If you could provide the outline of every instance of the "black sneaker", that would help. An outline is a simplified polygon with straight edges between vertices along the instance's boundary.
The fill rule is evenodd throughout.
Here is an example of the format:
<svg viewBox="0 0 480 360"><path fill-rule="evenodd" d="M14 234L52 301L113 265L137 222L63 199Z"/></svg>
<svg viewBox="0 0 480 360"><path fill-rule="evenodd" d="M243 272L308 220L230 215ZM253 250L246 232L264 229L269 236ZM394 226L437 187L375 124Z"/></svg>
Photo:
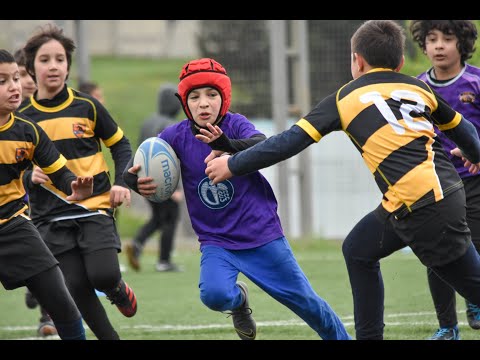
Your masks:
<svg viewBox="0 0 480 360"><path fill-rule="evenodd" d="M140 251L135 243L127 243L125 246L126 255L130 266L133 270L138 271L140 271L140 267L139 256Z"/></svg>
<svg viewBox="0 0 480 360"><path fill-rule="evenodd" d="M428 340L460 340L459 330L457 325L453 326L455 327L445 327L439 328L433 336L427 339Z"/></svg>
<svg viewBox="0 0 480 360"><path fill-rule="evenodd" d="M467 305L466 313L469 326L473 329L478 330L480 329L480 307L466 301L466 307Z"/></svg>
<svg viewBox="0 0 480 360"><path fill-rule="evenodd" d="M244 282L238 281L237 283L243 295L244 301L242 305L236 309L231 311L230 315L232 316L233 323L235 330L240 338L243 340L254 340L256 336L256 323L252 316L252 310L249 306L248 295L248 287Z"/></svg>
<svg viewBox="0 0 480 360"><path fill-rule="evenodd" d="M26 289L25 300L25 302L27 307L31 309L32 309L36 308L39 304L37 300L27 287Z"/></svg>
<svg viewBox="0 0 480 360"><path fill-rule="evenodd" d="M136 297L132 289L128 285L125 281L121 280L120 283L113 293L107 295L107 299L110 300L111 304L115 304L119 310L124 316L128 317L132 317L136 314L137 310L137 302Z"/></svg>

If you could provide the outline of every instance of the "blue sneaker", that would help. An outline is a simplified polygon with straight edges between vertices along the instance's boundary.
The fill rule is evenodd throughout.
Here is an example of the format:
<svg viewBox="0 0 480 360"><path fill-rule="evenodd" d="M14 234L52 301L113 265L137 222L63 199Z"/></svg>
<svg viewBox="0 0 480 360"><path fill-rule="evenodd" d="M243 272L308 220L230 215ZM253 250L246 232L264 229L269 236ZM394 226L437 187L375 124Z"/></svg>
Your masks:
<svg viewBox="0 0 480 360"><path fill-rule="evenodd" d="M443 327L438 329L433 336L427 339L428 340L460 340L460 336L458 326L456 325L453 327Z"/></svg>
<svg viewBox="0 0 480 360"><path fill-rule="evenodd" d="M473 329L478 330L480 329L480 307L466 301L467 310L466 311L467 318L469 326Z"/></svg>

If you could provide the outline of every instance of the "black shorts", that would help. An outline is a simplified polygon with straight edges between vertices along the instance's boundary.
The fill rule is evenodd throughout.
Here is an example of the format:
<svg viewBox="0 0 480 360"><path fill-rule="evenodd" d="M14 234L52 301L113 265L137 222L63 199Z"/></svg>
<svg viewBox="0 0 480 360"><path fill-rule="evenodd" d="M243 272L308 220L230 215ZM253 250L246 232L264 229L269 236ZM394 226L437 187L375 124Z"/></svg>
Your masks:
<svg viewBox="0 0 480 360"><path fill-rule="evenodd" d="M466 211L465 192L463 188L450 194L442 200L433 204L417 209L401 219L397 219L393 216L388 216L388 220L391 224L390 231L387 231L386 237L391 230L391 238L398 237L407 245L408 245L423 264L428 267L441 266L456 260L465 254L471 243L471 233L466 220ZM381 205L376 212L381 213L383 208Z"/></svg>
<svg viewBox="0 0 480 360"><path fill-rule="evenodd" d="M26 280L57 265L59 263L52 254L42 239L37 229L34 225L32 221L28 220L22 216L18 216L0 227L0 281L6 290L12 290L25 285Z"/></svg>
<svg viewBox="0 0 480 360"><path fill-rule="evenodd" d="M121 244L114 218L104 215L95 215L81 218L69 219L45 223L38 226L39 232L47 245L55 256L76 248L83 254L90 253L101 249L114 248L119 252L121 251Z"/></svg>

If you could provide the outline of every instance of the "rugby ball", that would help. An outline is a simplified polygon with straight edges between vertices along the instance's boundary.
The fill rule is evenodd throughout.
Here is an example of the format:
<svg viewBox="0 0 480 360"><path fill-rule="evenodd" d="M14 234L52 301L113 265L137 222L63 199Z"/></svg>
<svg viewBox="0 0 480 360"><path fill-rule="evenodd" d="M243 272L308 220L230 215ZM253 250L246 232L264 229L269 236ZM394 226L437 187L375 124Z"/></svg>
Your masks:
<svg viewBox="0 0 480 360"><path fill-rule="evenodd" d="M162 202L170 198L178 186L180 175L180 163L178 158L171 146L163 139L156 137L150 137L141 143L135 153L134 160L134 165L140 164L142 168L137 172L138 177L152 177L157 186L156 193L149 196L144 196L149 200L155 202Z"/></svg>

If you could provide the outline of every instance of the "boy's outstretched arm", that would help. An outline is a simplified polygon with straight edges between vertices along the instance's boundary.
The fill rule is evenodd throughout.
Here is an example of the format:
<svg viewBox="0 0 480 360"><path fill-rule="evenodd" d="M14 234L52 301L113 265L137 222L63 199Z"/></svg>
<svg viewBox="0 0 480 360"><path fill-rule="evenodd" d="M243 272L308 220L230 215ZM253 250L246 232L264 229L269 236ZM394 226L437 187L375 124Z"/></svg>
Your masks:
<svg viewBox="0 0 480 360"><path fill-rule="evenodd" d="M239 152L231 156L221 156L209 161L205 172L215 185L216 184L235 175L238 176L247 174L260 169L265 168L292 157L300 152L315 142L303 129L294 124L291 128L279 134L273 136L245 150Z"/></svg>

